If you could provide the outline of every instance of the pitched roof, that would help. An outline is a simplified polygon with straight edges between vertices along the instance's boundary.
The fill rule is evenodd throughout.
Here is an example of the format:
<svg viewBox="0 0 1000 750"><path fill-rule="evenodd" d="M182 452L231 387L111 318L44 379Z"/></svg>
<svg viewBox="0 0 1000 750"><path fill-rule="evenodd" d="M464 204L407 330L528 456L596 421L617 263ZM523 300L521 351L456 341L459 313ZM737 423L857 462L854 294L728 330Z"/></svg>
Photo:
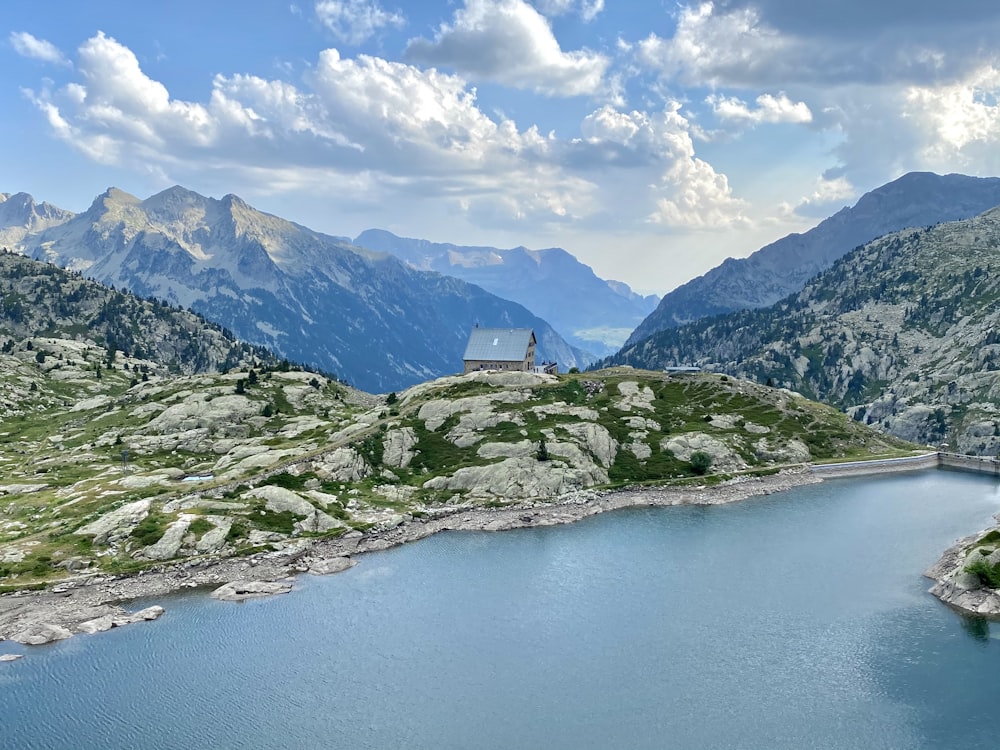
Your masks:
<svg viewBox="0 0 1000 750"><path fill-rule="evenodd" d="M526 328L508 329L492 328L472 328L463 360L474 360L523 361L530 343L535 339L533 330Z"/></svg>

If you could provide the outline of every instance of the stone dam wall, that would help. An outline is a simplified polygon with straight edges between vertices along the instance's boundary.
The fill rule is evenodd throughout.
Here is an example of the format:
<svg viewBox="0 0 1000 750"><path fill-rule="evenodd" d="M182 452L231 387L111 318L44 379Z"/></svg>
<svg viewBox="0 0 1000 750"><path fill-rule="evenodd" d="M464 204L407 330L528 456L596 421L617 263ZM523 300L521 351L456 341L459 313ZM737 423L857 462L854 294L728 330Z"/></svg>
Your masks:
<svg viewBox="0 0 1000 750"><path fill-rule="evenodd" d="M968 456L959 454L940 452L932 452L918 456L831 464L814 464L810 468L813 473L824 478L859 476L938 468L944 468L991 475L1000 477L1000 461L991 457Z"/></svg>

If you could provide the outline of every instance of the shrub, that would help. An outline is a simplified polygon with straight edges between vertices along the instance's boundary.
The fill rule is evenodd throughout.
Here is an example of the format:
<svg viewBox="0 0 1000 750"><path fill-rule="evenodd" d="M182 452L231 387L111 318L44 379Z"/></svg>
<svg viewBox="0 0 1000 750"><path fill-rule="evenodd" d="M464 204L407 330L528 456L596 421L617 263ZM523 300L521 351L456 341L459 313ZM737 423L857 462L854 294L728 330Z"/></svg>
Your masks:
<svg viewBox="0 0 1000 750"><path fill-rule="evenodd" d="M304 489L306 482L312 475L294 475L287 472L280 472L269 477L261 483L265 485L274 485L286 489L295 491Z"/></svg>
<svg viewBox="0 0 1000 750"><path fill-rule="evenodd" d="M548 461L550 457L544 438L539 441L539 444L536 453L536 457L538 461Z"/></svg>
<svg viewBox="0 0 1000 750"><path fill-rule="evenodd" d="M976 560L965 568L965 571L973 574L977 576L982 584L995 589L1000 587L1000 566L991 566L984 557Z"/></svg>
<svg viewBox="0 0 1000 750"><path fill-rule="evenodd" d="M708 471L712 464L712 457L707 453L703 451L696 451L691 454L689 461L694 472L699 475L703 475Z"/></svg>

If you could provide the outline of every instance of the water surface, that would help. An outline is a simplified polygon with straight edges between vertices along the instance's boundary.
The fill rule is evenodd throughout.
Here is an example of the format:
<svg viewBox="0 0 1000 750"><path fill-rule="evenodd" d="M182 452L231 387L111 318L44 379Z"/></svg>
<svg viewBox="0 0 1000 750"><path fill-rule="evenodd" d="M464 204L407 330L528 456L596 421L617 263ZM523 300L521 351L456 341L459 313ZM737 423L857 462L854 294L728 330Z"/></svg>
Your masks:
<svg viewBox="0 0 1000 750"><path fill-rule="evenodd" d="M293 594L239 605L190 594L157 600L168 608L161 620L33 649L21 661L0 665L0 747L16 748L996 748L998 731L993 724L1000 687L1000 625L962 618L925 592L930 583L920 575L954 539L986 526L1000 507L998 486L993 478L934 471L898 477L831 481L729 506L630 510L598 516L573 525L497 533L449 533L360 559L359 566L330 578L301 577Z"/></svg>

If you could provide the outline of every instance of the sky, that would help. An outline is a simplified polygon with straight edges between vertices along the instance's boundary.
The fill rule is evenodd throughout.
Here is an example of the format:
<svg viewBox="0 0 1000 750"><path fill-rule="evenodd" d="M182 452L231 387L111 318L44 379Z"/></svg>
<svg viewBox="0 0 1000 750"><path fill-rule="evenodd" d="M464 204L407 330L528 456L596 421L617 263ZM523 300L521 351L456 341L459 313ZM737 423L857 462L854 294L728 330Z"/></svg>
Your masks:
<svg viewBox="0 0 1000 750"><path fill-rule="evenodd" d="M176 184L216 198L234 192L253 206L336 236L355 236L368 227L438 242L501 247L564 247L604 277L625 281L638 291L663 293L732 257L743 257L787 233L806 230L868 191L913 170L1000 176L1000 4L992 0L715 0L711 2L591 0L209 0L164 2L41 0L3 3L0 25L0 192L22 192L78 212L111 185L143 198Z"/></svg>

